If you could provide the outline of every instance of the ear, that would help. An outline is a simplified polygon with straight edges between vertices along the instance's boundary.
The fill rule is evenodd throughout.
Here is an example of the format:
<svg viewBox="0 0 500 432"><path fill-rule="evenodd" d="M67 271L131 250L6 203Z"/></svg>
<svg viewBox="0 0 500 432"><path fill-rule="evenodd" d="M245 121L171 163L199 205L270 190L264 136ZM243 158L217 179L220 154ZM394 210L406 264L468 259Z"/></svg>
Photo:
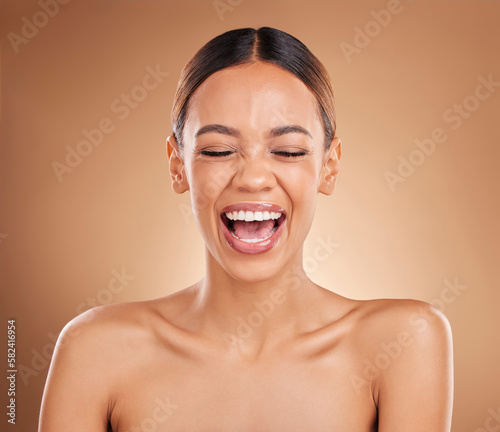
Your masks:
<svg viewBox="0 0 500 432"><path fill-rule="evenodd" d="M336 181L339 174L340 166L340 161L342 152L341 145L341 140L337 138L332 139L330 147L326 153L321 174L318 190L318 192L328 195L332 194L335 189Z"/></svg>
<svg viewBox="0 0 500 432"><path fill-rule="evenodd" d="M181 194L189 190L189 185L187 179L183 158L177 142L174 136L170 135L167 139L167 154L169 161L169 167L170 175L172 183L172 188L176 193Z"/></svg>

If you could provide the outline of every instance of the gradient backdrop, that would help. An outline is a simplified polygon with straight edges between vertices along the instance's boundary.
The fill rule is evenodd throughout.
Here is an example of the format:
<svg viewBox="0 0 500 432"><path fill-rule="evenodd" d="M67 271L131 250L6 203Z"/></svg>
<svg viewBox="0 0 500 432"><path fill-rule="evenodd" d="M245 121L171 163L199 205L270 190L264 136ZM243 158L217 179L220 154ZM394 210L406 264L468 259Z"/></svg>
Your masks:
<svg viewBox="0 0 500 432"><path fill-rule="evenodd" d="M184 64L209 39L231 28L268 26L280 28L298 37L322 60L332 76L338 113L338 133L344 142L339 188L332 197L320 197L316 218L305 249L306 267L313 280L343 295L355 298L414 298L432 302L448 316L454 332L456 385L453 432L497 430L493 414L500 408L499 229L500 1L391 0L385 1L186 0L66 0L64 5L32 0L1 0L1 81L0 220L1 310L2 369L7 355L7 318L17 320L17 426L8 425L2 412L2 430L34 431L53 342L66 322L92 305L156 298L188 286L203 276L203 246L190 210L188 195L177 196L171 191L164 141L170 132L169 115L177 80ZM1 378L1 405L7 404L7 379ZM327 255L313 253L321 244L334 243ZM96 145L82 143L87 132Z"/></svg>

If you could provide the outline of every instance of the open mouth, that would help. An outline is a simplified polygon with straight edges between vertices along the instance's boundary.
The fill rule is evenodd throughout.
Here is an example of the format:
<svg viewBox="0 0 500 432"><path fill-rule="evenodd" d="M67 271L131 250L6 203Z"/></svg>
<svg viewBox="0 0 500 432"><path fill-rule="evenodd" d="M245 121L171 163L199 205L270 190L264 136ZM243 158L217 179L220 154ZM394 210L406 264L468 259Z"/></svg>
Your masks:
<svg viewBox="0 0 500 432"><path fill-rule="evenodd" d="M249 243L255 243L266 240L274 234L285 218L285 214L278 212L272 212L266 211L256 212L239 210L241 211L226 212L221 215L223 221L232 235L239 240Z"/></svg>
<svg viewBox="0 0 500 432"><path fill-rule="evenodd" d="M224 228L224 234L230 246L240 252L247 253L260 253L272 249L279 239L286 216L283 210L274 205L268 204L258 204L259 210L254 210L231 208L227 208L221 214L221 221Z"/></svg>

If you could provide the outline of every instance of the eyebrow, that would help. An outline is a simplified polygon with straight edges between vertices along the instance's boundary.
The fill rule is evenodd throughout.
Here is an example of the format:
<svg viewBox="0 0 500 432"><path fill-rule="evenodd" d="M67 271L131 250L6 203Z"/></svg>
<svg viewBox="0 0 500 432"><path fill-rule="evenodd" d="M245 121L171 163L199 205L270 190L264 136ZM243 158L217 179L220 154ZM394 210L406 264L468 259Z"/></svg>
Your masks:
<svg viewBox="0 0 500 432"><path fill-rule="evenodd" d="M226 126L219 124L210 124L202 127L196 132L195 137L196 138L203 134L210 133L217 133L234 137L241 137L240 131L234 128ZM297 125L282 125L284 126L279 126L272 129L269 134L272 137L277 137L282 136L289 133L298 133L306 135L312 139L312 136L309 131L301 126Z"/></svg>
<svg viewBox="0 0 500 432"><path fill-rule="evenodd" d="M195 137L196 138L203 134L215 132L216 133L222 134L235 137L239 137L240 133L237 129L230 127L218 124L210 124L202 127L196 132Z"/></svg>
<svg viewBox="0 0 500 432"><path fill-rule="evenodd" d="M279 126L272 129L271 128L270 135L272 137L277 137L290 133L300 133L305 135L311 138L312 140L312 136L309 131L301 126L297 125L286 125L282 126Z"/></svg>

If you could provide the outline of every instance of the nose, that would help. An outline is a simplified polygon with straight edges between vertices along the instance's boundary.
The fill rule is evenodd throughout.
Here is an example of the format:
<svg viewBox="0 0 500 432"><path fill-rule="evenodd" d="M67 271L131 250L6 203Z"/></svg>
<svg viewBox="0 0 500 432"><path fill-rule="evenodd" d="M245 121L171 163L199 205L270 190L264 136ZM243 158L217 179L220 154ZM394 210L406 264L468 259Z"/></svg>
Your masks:
<svg viewBox="0 0 500 432"><path fill-rule="evenodd" d="M276 178L268 162L262 157L252 157L248 159L241 160L232 181L233 185L238 191L245 192L255 192L268 191L276 186Z"/></svg>

